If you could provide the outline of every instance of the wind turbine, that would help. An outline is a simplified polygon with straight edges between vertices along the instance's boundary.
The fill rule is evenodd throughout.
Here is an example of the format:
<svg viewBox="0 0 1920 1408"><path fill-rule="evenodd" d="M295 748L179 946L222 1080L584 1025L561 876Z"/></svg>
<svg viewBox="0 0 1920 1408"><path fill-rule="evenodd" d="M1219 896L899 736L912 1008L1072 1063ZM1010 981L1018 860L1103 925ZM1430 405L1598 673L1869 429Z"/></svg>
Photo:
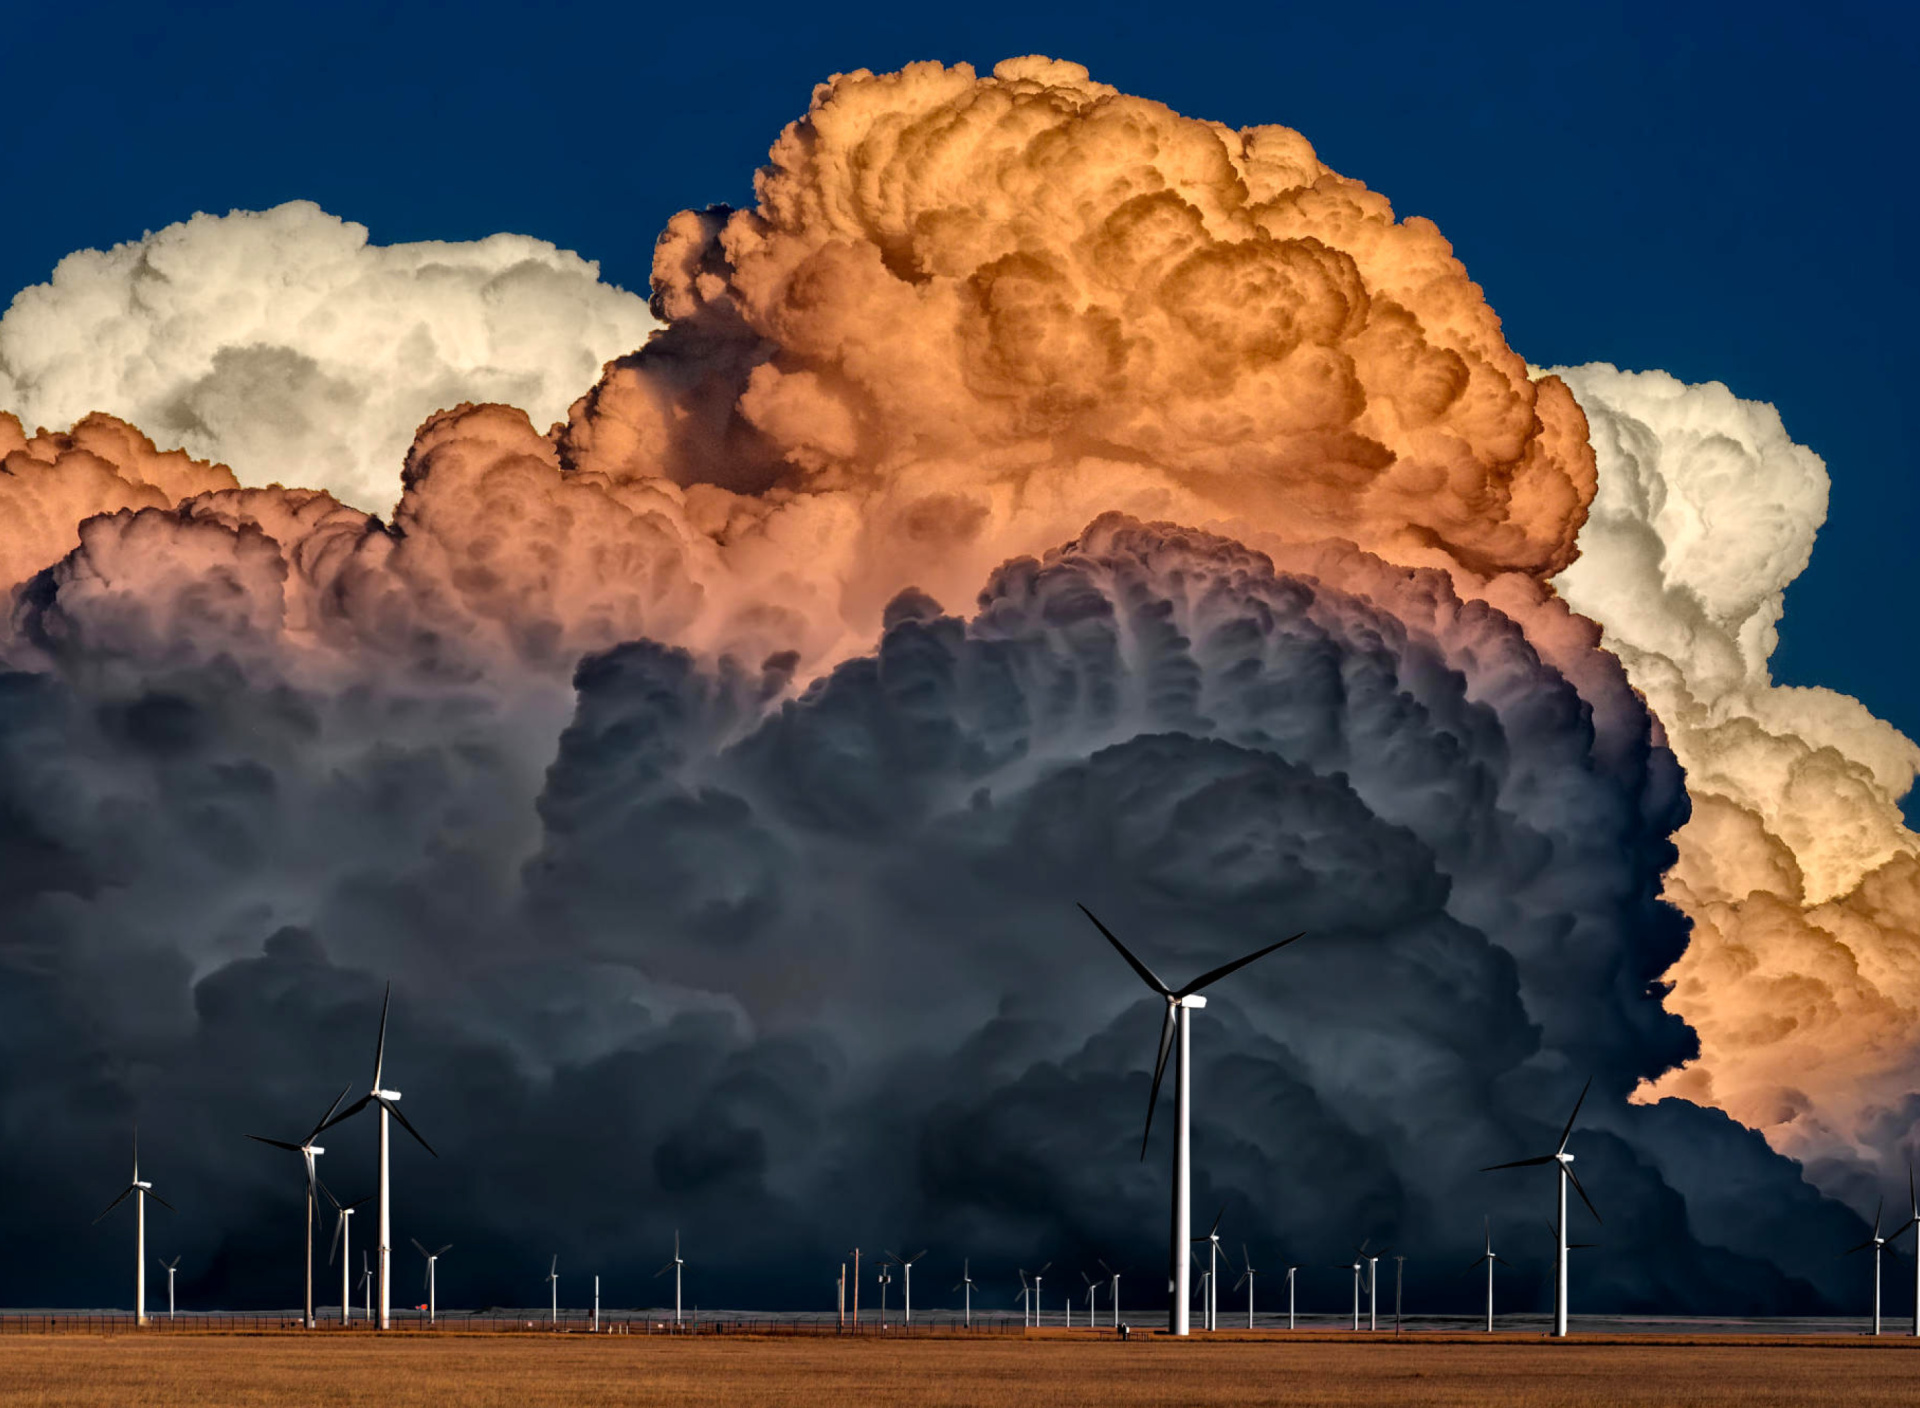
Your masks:
<svg viewBox="0 0 1920 1408"><path fill-rule="evenodd" d="M1364 1267L1362 1252L1357 1248L1351 1268L1353 1278L1352 1317L1351 1327L1353 1332L1358 1332L1360 1325L1360 1294L1361 1278Z"/></svg>
<svg viewBox="0 0 1920 1408"><path fill-rule="evenodd" d="M372 1272L366 1252L363 1248L363 1272L358 1286L364 1288L365 1298L365 1311L364 1318L370 1321L373 1315L372 1308Z"/></svg>
<svg viewBox="0 0 1920 1408"><path fill-rule="evenodd" d="M1118 1329L1120 1323L1119 1288L1121 1273L1113 1269L1102 1260L1097 1262L1106 1271L1111 1279L1110 1301L1113 1327Z"/></svg>
<svg viewBox="0 0 1920 1408"><path fill-rule="evenodd" d="M428 1311L430 1325L437 1322L437 1303L436 1264L439 1257L451 1249L451 1244L446 1244L431 1253L416 1239L409 1239L426 1261L425 1280L424 1284L429 1293Z"/></svg>
<svg viewBox="0 0 1920 1408"><path fill-rule="evenodd" d="M1913 1165L1910 1161L1910 1219L1890 1234L1887 1240L1891 1242L1912 1228L1920 1227L1920 1194L1916 1194ZM1912 1334L1920 1338L1920 1233L1916 1233L1915 1261L1915 1309Z"/></svg>
<svg viewBox="0 0 1920 1408"><path fill-rule="evenodd" d="M1218 1231L1219 1224L1224 1215L1224 1205L1218 1214L1208 1234L1203 1238L1192 1239L1194 1243L1206 1242L1209 1246L1203 1307L1204 1328L1210 1331L1217 1330L1217 1291L1218 1275L1217 1266L1220 1250Z"/></svg>
<svg viewBox="0 0 1920 1408"><path fill-rule="evenodd" d="M680 1252L679 1234L676 1227L674 1242L674 1254L672 1260L664 1265L656 1273L656 1279L671 1269L675 1276L675 1314L674 1321L677 1328L681 1324L682 1308L682 1269L685 1264ZM857 1277L856 1279L856 1324L857 1322Z"/></svg>
<svg viewBox="0 0 1920 1408"><path fill-rule="evenodd" d="M391 994L390 981L384 995L372 1084L369 1093L327 1122L324 1128L343 1122L371 1104L377 1105L380 1112L379 1135L379 1192L378 1241L380 1329L390 1328L390 1238L391 1216L389 1167L390 1139L389 1119L395 1120L432 1155L437 1158L437 1153L399 1111L400 1091L382 1088L384 1047Z"/></svg>
<svg viewBox="0 0 1920 1408"><path fill-rule="evenodd" d="M1249 1330L1254 1328L1254 1280L1256 1273L1247 1248L1243 1243L1243 1261L1244 1267L1239 1281L1235 1284L1234 1289L1238 1289L1242 1283L1247 1287L1247 1322Z"/></svg>
<svg viewBox="0 0 1920 1408"><path fill-rule="evenodd" d="M557 1253L553 1257L548 1277L544 1279L550 1284L551 1302L550 1323L557 1329Z"/></svg>
<svg viewBox="0 0 1920 1408"><path fill-rule="evenodd" d="M886 1313L887 1291L892 1279L891 1274L891 1265L883 1261L882 1267L876 1279L880 1289L879 1323L883 1329L886 1325Z"/></svg>
<svg viewBox="0 0 1920 1408"><path fill-rule="evenodd" d="M1849 1249L1845 1256L1870 1248L1873 1252L1873 1268L1872 1335L1880 1336L1882 1328L1881 1299L1881 1265L1883 1248L1891 1238L1882 1236L1880 1230L1885 1201L1883 1197L1877 1207L1872 1236L1869 1240Z"/></svg>
<svg viewBox="0 0 1920 1408"><path fill-rule="evenodd" d="M1296 1275L1299 1265L1289 1265L1286 1269L1288 1292L1288 1304L1289 1330L1295 1329L1295 1295Z"/></svg>
<svg viewBox="0 0 1920 1408"><path fill-rule="evenodd" d="M1485 1263L1487 1270L1486 1332L1492 1334L1494 1329L1494 1263L1506 1260L1495 1252L1491 1246L1490 1229L1490 1219L1483 1218L1485 1237L1485 1250L1482 1257L1465 1269L1471 1271Z"/></svg>
<svg viewBox="0 0 1920 1408"><path fill-rule="evenodd" d="M1367 1262L1367 1277L1369 1308L1369 1321L1368 1328L1370 1332L1377 1331L1377 1262L1388 1254L1388 1249L1384 1248L1369 1254L1365 1250L1367 1244L1363 1241L1361 1251Z"/></svg>
<svg viewBox="0 0 1920 1408"><path fill-rule="evenodd" d="M1213 1274L1210 1269L1202 1269L1201 1274L1200 1296L1202 1312L1203 1328L1210 1331L1214 1328L1210 1310ZM1196 1264L1201 1264L1197 1253L1193 1253Z"/></svg>
<svg viewBox="0 0 1920 1408"><path fill-rule="evenodd" d="M1082 904L1079 908L1128 963L1145 984L1164 999L1166 1004L1141 1153L1144 1160L1155 1105L1169 1055L1177 1045L1175 1076L1176 1124L1172 1177L1172 1222L1169 1255L1169 1332L1183 1336L1190 1333L1190 1276L1188 1258L1182 1255L1191 1240L1191 1212L1189 1203L1191 1107L1190 1012L1205 1006L1205 998L1198 995L1203 988L1303 936L1296 934L1207 972L1177 990L1169 988Z"/></svg>
<svg viewBox="0 0 1920 1408"><path fill-rule="evenodd" d="M965 1325L970 1328L971 1322L971 1294L974 1284L970 1276L970 1261L963 1259L963 1275L962 1282L956 1284L952 1289L964 1289L965 1301Z"/></svg>
<svg viewBox="0 0 1920 1408"><path fill-rule="evenodd" d="M924 1250L912 1257L903 1259L890 1252L885 1253L903 1268L903 1278L904 1323L911 1325L911 1266L926 1255L926 1250Z"/></svg>
<svg viewBox="0 0 1920 1408"><path fill-rule="evenodd" d="M1402 1304L1402 1276L1406 1255L1396 1254L1393 1258L1396 1263L1396 1277L1394 1311L1395 1319L1395 1335L1401 1334L1402 1320L1401 1308Z"/></svg>
<svg viewBox="0 0 1920 1408"><path fill-rule="evenodd" d="M337 1211L336 1229L330 1248L328 1261L331 1266L336 1251L342 1253L341 1263L342 1325L350 1322L350 1219L354 1211L370 1200L365 1197L343 1205L323 1183L319 1183L320 1189Z"/></svg>
<svg viewBox="0 0 1920 1408"><path fill-rule="evenodd" d="M1598 1223L1600 1217L1571 1168L1575 1157L1565 1151L1576 1118L1593 1081L1590 1076L1569 1117L1554 1153L1487 1167L1484 1171L1545 1165L1556 1165L1558 1223L1556 1233L1556 1304L1553 1336L1567 1336L1568 1276L1568 1260L1567 1189L1570 1182Z"/></svg>
<svg viewBox="0 0 1920 1408"><path fill-rule="evenodd" d="M168 1281L168 1319L173 1319L175 1315L174 1282L176 1272L181 1256L177 1255L172 1262L167 1262L158 1258L155 1260L167 1271Z"/></svg>
<svg viewBox="0 0 1920 1408"><path fill-rule="evenodd" d="M1087 1287L1087 1323L1089 1330L1096 1327L1096 1313L1095 1300L1100 1284L1083 1269L1082 1275Z"/></svg>
<svg viewBox="0 0 1920 1408"><path fill-rule="evenodd" d="M1018 1273L1020 1277L1022 1289L1020 1295L1023 1312L1023 1327L1032 1327L1032 1302L1033 1289L1023 1269L1019 1269Z"/></svg>
<svg viewBox="0 0 1920 1408"><path fill-rule="evenodd" d="M1041 1297L1041 1288L1043 1273L1052 1266L1050 1261L1040 1268L1033 1276L1033 1328L1042 1328L1042 1321L1043 1303Z"/></svg>
<svg viewBox="0 0 1920 1408"><path fill-rule="evenodd" d="M133 1170L130 1184L93 1220L95 1226L129 1196L136 1196L136 1320L138 1326L143 1327L148 1323L145 1307L145 1200L150 1197L171 1212L175 1209L154 1191L152 1183L141 1179L139 1174L137 1128L136 1124L133 1136Z"/></svg>
<svg viewBox="0 0 1920 1408"><path fill-rule="evenodd" d="M302 1141L295 1143L249 1134L248 1139L302 1155L306 1178L306 1212L305 1325L309 1330L315 1328L313 1288L313 1244L316 1213L317 1158L326 1151L314 1141L327 1125L350 1088L346 1085Z"/></svg>

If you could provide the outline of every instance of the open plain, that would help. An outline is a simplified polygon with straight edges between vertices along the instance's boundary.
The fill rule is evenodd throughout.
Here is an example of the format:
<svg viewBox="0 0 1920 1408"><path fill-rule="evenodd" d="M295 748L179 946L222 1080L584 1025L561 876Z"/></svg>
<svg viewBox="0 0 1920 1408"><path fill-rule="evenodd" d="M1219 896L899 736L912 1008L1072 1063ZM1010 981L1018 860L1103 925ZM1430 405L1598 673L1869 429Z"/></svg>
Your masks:
<svg viewBox="0 0 1920 1408"><path fill-rule="evenodd" d="M1291 1404L1348 1408L1377 1404L1470 1405L1888 1405L1920 1403L1920 1343L1909 1339L1541 1339L1200 1337L1184 1343L1143 1335L1129 1342L1042 1333L1024 1337L881 1339L410 1334L381 1338L265 1334L29 1335L0 1339L0 1404L58 1408L303 1404L509 1408L686 1405L690 1408L859 1402L1017 1408L1039 1405Z"/></svg>

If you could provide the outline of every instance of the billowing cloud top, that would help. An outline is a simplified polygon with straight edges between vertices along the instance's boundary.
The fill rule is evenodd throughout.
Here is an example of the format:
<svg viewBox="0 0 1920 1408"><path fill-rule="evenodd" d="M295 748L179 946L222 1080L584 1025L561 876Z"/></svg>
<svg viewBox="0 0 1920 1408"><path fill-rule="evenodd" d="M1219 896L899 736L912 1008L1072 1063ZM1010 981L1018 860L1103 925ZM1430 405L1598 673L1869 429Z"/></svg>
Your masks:
<svg viewBox="0 0 1920 1408"><path fill-rule="evenodd" d="M559 417L606 361L643 343L654 325L641 299L599 281L597 265L537 239L504 234L469 243L370 244L366 228L328 214L309 202L292 202L267 211L201 215L106 251L84 250L61 260L49 283L22 290L0 321L0 406L34 427L64 427L94 411L134 421L163 447L231 465L244 484L287 483L325 489L344 502L383 513L398 495L397 468L417 426L428 414L463 401L498 400L524 407L542 426Z"/></svg>

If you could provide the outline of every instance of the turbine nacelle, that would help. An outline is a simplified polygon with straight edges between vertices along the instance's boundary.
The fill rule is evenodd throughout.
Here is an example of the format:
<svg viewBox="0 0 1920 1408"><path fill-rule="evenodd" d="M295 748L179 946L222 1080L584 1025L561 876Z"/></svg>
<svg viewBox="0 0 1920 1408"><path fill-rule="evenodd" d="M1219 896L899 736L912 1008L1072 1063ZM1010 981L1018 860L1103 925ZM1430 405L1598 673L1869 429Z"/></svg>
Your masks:
<svg viewBox="0 0 1920 1408"><path fill-rule="evenodd" d="M383 1101L399 1101L402 1097L401 1092L394 1090L380 1089L376 1088L371 1093L372 1098Z"/></svg>

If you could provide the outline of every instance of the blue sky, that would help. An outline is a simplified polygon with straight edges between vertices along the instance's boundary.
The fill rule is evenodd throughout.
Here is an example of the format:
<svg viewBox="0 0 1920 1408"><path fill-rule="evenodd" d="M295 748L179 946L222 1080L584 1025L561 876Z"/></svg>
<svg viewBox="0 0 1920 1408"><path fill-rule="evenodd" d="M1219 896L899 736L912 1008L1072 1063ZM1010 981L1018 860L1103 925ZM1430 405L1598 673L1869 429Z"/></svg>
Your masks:
<svg viewBox="0 0 1920 1408"><path fill-rule="evenodd" d="M748 198L751 172L780 126L803 110L812 84L837 70L1044 52L1086 63L1101 80L1234 125L1276 120L1303 130L1329 163L1439 223L1505 319L1512 344L1536 362L1603 360L1706 380L1779 405L1791 434L1826 457L1834 480L1833 509L1810 570L1792 591L1776 669L1784 682L1829 684L1920 736L1920 661L1905 647L1912 541L1920 512L1908 390L1918 378L1913 105L1902 96L1920 60L1920 21L1906 7L1853 5L1401 7L1356 3L1215 8L1191 4L1073 8L1023 5L701 7L342 4L323 7L64 5L9 19L5 136L0 158L11 217L0 222L0 293L42 280L64 252L138 236L201 209L258 208L301 196L368 225L380 242L520 230L581 251L628 288L644 286L654 234L677 208Z"/></svg>

